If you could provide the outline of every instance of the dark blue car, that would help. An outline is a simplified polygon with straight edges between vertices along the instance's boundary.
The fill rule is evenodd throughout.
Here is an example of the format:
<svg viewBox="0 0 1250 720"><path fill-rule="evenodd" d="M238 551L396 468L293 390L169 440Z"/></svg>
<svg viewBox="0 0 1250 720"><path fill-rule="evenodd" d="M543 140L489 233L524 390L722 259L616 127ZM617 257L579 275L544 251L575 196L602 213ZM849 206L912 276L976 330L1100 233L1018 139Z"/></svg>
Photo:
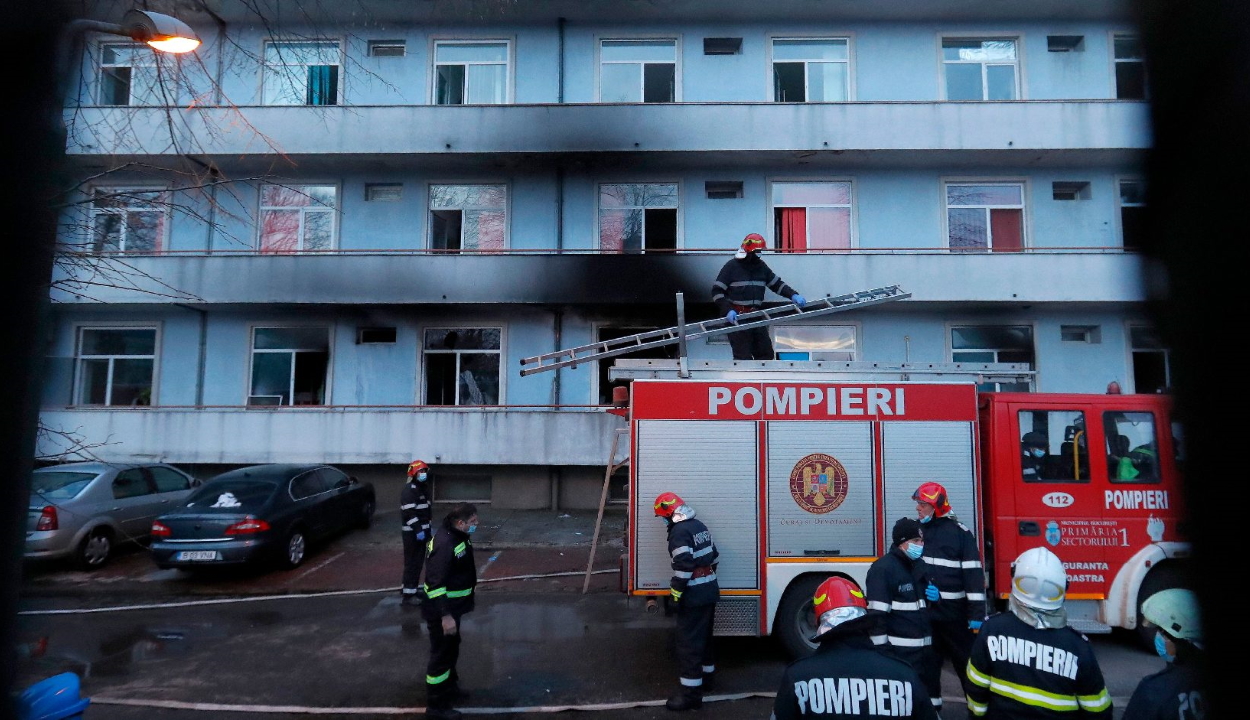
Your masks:
<svg viewBox="0 0 1250 720"><path fill-rule="evenodd" d="M177 510L159 516L152 525L151 555L160 568L192 568L274 561L284 568L295 568L304 561L309 543L354 527L368 528L375 510L375 493L372 484L361 482L332 466L275 464L241 468L214 477L195 490Z"/></svg>

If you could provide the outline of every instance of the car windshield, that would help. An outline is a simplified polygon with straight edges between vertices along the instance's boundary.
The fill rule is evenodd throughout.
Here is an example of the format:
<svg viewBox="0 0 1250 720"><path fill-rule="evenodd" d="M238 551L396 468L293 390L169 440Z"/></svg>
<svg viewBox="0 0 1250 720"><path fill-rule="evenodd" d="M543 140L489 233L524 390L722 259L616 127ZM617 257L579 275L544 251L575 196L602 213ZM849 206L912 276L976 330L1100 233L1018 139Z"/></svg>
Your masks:
<svg viewBox="0 0 1250 720"><path fill-rule="evenodd" d="M60 471L58 472L42 472L34 473L32 479L32 492L36 493L49 500L66 500L71 499L78 495L98 474L94 472L78 472Z"/></svg>
<svg viewBox="0 0 1250 720"><path fill-rule="evenodd" d="M188 498L184 507L204 512L247 512L256 510L263 506L273 494L277 486L273 483L253 480L229 480L211 481L200 487Z"/></svg>

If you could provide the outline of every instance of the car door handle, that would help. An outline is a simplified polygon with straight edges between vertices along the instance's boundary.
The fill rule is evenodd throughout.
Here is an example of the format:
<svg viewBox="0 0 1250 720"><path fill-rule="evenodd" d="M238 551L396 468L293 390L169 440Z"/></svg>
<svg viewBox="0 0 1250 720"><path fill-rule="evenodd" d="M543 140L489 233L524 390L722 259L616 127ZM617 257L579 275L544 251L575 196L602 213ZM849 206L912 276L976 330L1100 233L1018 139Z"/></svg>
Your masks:
<svg viewBox="0 0 1250 720"><path fill-rule="evenodd" d="M121 506L116 506L111 509L114 511L119 511L122 509Z"/></svg>
<svg viewBox="0 0 1250 720"><path fill-rule="evenodd" d="M1019 535L1028 537L1031 536L1037 536L1041 535L1038 523L1031 521L1020 521L1018 527Z"/></svg>

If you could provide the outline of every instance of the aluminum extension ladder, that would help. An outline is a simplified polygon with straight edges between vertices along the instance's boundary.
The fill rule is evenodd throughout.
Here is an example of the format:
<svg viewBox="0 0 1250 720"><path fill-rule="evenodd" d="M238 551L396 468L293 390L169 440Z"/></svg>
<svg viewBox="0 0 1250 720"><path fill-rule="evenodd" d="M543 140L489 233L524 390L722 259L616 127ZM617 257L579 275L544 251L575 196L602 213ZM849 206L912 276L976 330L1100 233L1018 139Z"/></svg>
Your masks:
<svg viewBox="0 0 1250 720"><path fill-rule="evenodd" d="M678 304L679 325L521 359L523 376L648 349L678 343L683 345L690 340L752 328L768 326L781 321L792 320L800 316L809 317L856 309L911 297L896 284L879 288L809 301L802 309L791 303L739 314L735 325L723 317L699 322L685 323L680 292Z"/></svg>

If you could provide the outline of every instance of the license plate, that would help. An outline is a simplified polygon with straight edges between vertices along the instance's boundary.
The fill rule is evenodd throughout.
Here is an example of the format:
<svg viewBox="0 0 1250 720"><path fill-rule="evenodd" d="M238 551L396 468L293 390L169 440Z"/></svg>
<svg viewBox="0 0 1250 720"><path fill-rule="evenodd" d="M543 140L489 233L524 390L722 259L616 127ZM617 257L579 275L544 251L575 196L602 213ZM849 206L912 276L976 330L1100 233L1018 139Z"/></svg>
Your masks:
<svg viewBox="0 0 1250 720"><path fill-rule="evenodd" d="M219 554L215 551L183 551L178 553L176 559L183 561L209 561L219 559Z"/></svg>

